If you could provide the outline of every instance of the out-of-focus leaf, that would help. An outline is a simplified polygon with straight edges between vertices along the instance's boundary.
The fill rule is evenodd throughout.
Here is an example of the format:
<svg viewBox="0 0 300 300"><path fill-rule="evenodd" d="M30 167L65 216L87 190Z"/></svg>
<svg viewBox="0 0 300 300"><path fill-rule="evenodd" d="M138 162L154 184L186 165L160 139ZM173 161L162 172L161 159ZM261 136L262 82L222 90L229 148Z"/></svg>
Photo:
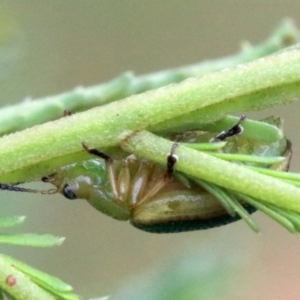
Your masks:
<svg viewBox="0 0 300 300"><path fill-rule="evenodd" d="M13 235L7 234L8 235L1 234L0 237L0 243L4 243L9 244L26 246L41 247L49 247L61 245L65 239L64 237L58 237L48 234L41 235L35 234L17 234Z"/></svg>
<svg viewBox="0 0 300 300"><path fill-rule="evenodd" d="M24 222L26 217L24 216L8 216L6 217L0 217L0 228L13 227L19 225L20 225Z"/></svg>

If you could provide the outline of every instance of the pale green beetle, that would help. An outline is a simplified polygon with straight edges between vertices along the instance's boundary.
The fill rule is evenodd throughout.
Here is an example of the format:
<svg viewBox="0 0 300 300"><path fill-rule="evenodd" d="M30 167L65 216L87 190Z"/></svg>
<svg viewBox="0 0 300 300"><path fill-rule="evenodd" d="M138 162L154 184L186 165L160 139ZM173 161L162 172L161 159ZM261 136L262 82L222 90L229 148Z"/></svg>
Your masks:
<svg viewBox="0 0 300 300"><path fill-rule="evenodd" d="M180 180L177 175L173 176L173 167L177 159L175 154L176 144L172 147L171 153L167 156L167 168L131 155L121 160L113 160L108 156L95 149L89 149L84 143L83 146L86 151L103 159L96 158L62 167L53 174L42 179L47 182L51 182L67 199L85 199L95 208L105 214L117 220L129 220L133 226L145 231L159 233L168 233L210 228L226 224L240 219L239 214L231 215L213 195L191 179L187 180ZM284 138L274 142L255 141L235 136L243 131L240 122L245 118L241 117L240 121L228 130L222 132L215 136L204 132L199 132L182 135L180 142L186 143L190 142L197 143L205 141L223 141L229 137L227 144L217 152L224 153L235 153L253 155L263 157L285 156L286 160L280 164L266 165L262 167L265 167L287 171L291 156L291 144ZM251 206L242 202L243 207L249 212L256 210ZM275 119L268 119L272 124L276 124Z"/></svg>

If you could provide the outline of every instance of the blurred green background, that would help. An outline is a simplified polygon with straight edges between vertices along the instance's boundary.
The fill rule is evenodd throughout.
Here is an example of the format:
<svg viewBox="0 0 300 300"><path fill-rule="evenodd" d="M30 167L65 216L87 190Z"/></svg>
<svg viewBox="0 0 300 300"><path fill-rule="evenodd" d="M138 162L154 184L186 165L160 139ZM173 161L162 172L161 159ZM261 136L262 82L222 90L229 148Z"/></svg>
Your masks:
<svg viewBox="0 0 300 300"><path fill-rule="evenodd" d="M77 293L86 299L93 296L113 295L112 299L281 299L291 300L299 299L300 289L300 237L289 233L260 213L256 213L254 217L261 226L261 234L254 234L243 221L213 230L167 235L155 235L139 231L126 223L118 222L98 213L83 201L69 202L60 195L45 196L11 193L2 191L1 196L1 215L28 215L27 223L19 231L26 232L49 233L68 237L63 246L53 249L41 249L2 246L1 252L7 253L60 278L73 285ZM126 70L141 74L232 54L238 51L240 43L246 39L255 44L265 39L285 16L292 17L300 27L300 11L298 1L218 1L214 0L192 1L125 0L121 1L37 0L0 1L1 52L0 69L0 100L2 105L16 103L26 98L37 98L67 91L79 85L89 86L106 81ZM280 115L286 120L285 127L288 136L293 142L294 155L291 170L300 171L299 111L300 102L291 105L248 115L257 118L273 114ZM185 297L180 294L183 290L187 287Z"/></svg>

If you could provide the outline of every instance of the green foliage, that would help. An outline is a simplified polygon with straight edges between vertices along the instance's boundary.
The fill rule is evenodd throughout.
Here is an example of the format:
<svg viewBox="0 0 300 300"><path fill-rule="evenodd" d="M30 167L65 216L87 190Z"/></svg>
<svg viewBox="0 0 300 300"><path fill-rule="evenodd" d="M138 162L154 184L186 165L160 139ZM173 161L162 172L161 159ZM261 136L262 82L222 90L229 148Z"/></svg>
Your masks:
<svg viewBox="0 0 300 300"><path fill-rule="evenodd" d="M74 300L79 299L78 296L72 293L72 287L55 277L49 275L10 257L0 254L0 289L15 299L35 299L52 300L56 299L67 300ZM65 238L57 237L50 235L26 234L12 235L0 234L0 243L5 243L23 246L44 247L50 247L60 245ZM11 227L19 225L23 223L25 219L23 216L19 217L16 216L12 217L0 217L0 227Z"/></svg>
<svg viewBox="0 0 300 300"><path fill-rule="evenodd" d="M274 34L264 43L256 47L247 47L236 55L219 60L137 77L130 73L123 74L111 82L88 88L76 88L74 91L2 109L0 113L0 126L2 135L27 128L29 129L2 137L0 147L1 181L13 183L33 180L52 173L56 168L89 158L81 149L81 142L85 141L88 145L109 151L122 151L140 156L163 165L172 143L150 132L165 134L197 128L204 128L213 121L216 129L235 120L227 115L239 111L257 110L294 101L300 93L300 45L287 49L263 59L258 58L272 53L296 41L296 31L291 22L284 22ZM220 193L225 192L233 202L236 195L260 209L284 225L291 231L299 231L300 189L294 186L295 177L287 177L285 182L281 175L227 162L224 157L218 158L204 152L181 145L175 153L181 158L176 166L177 170L206 184ZM5 294L14 299L79 299L72 292L72 288L59 280L9 257L0 254L0 288ZM61 244L62 239L48 235L25 234L19 235L9 235L1 234L0 242L18 245L47 247ZM245 122L246 132L254 137L256 131L272 140L280 139L282 135L280 131L265 125L259 128ZM0 221L0 227L10 227L19 225L24 221L24 217L2 217ZM74 112L88 110L70 117L43 124L47 121L60 118L66 108ZM245 220L256 230L255 226L245 215ZM42 124L33 129L28 128L37 124ZM221 72L205 74L227 68ZM282 179L275 179L270 176L276 176Z"/></svg>

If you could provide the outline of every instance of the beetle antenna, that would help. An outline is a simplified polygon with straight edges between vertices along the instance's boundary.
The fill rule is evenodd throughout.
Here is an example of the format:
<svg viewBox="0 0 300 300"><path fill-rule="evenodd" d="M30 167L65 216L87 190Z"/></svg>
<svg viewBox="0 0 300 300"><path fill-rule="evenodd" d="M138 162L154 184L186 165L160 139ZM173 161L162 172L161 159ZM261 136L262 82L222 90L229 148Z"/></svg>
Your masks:
<svg viewBox="0 0 300 300"><path fill-rule="evenodd" d="M220 142L225 140L226 138L238 135L242 133L244 129L243 128L241 125L241 123L245 120L246 116L244 115L243 115L239 118L239 121L229 129L225 131L223 131L218 134L213 138L209 141L212 142Z"/></svg>
<svg viewBox="0 0 300 300"><path fill-rule="evenodd" d="M0 190L5 190L9 191L22 192L34 193L47 194L52 194L57 192L57 190L56 189L44 190L45 191L20 187L13 185L6 184L2 183L0 183Z"/></svg>

